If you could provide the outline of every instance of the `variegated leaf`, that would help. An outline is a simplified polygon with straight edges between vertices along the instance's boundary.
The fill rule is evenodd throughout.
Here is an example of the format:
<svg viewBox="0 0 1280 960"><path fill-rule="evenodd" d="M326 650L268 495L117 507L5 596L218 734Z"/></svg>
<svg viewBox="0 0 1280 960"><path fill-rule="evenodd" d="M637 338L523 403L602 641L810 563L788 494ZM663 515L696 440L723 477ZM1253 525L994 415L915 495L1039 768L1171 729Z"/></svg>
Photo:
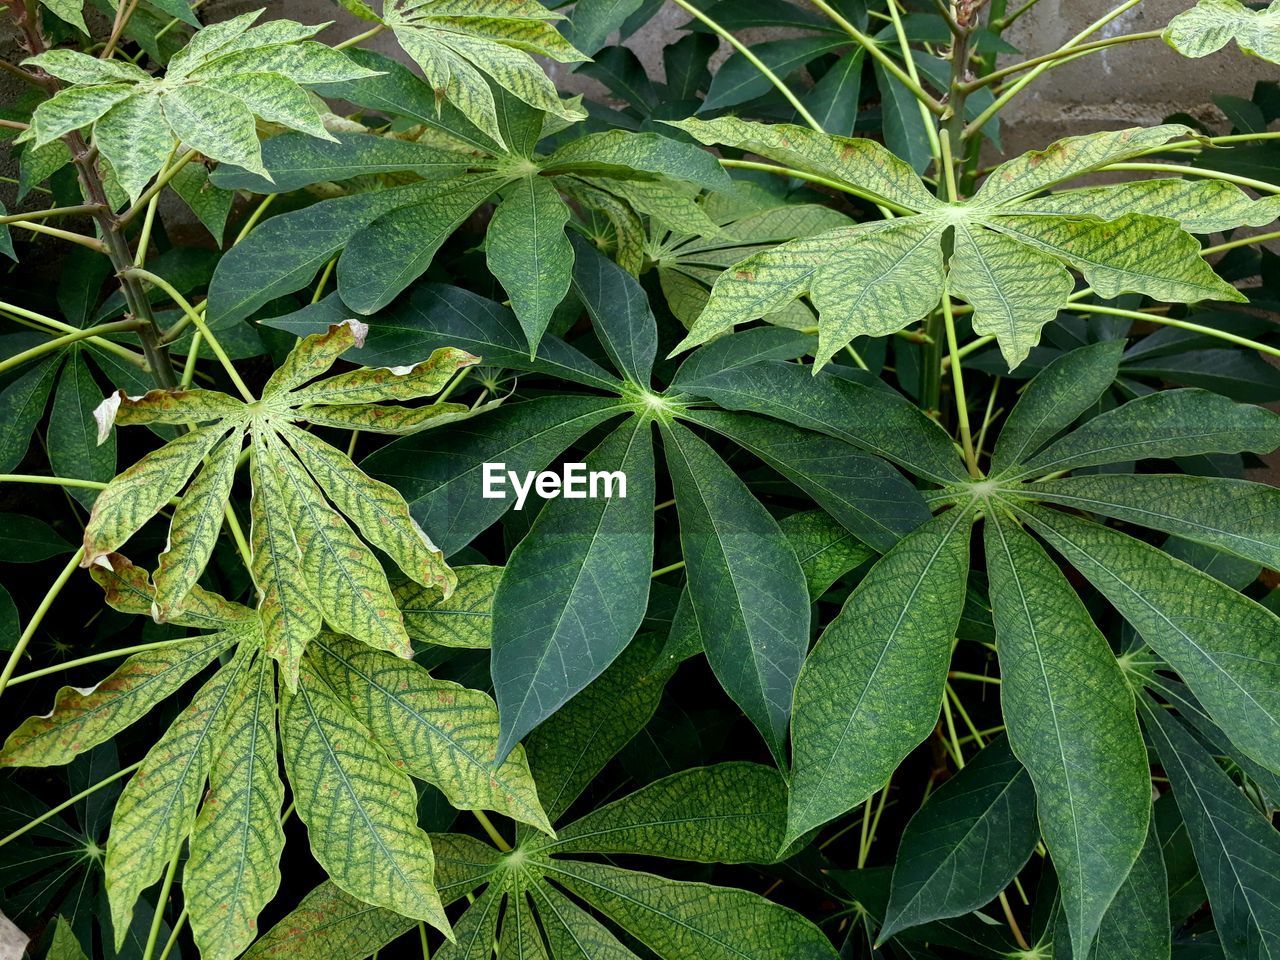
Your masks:
<svg viewBox="0 0 1280 960"><path fill-rule="evenodd" d="M94 143L111 166L121 186L135 203L151 179L158 173L174 150L176 140L164 118L159 95L146 92L133 95L114 106L98 120L94 127Z"/></svg>
<svg viewBox="0 0 1280 960"><path fill-rule="evenodd" d="M237 698L252 655L251 647L242 647L235 657L212 677L145 756L142 765L129 781L115 807L106 851L105 874L117 949L123 944L138 896L156 880L186 838L196 820L197 808L214 755L216 739L220 736L230 708Z"/></svg>
<svg viewBox="0 0 1280 960"><path fill-rule="evenodd" d="M830 136L796 125L755 123L730 117L707 121L693 119L668 122L705 144L721 144L752 152L780 163L854 186L877 202L908 211L920 212L938 207L941 203L927 189L909 165L877 142L865 139Z"/></svg>
<svg viewBox="0 0 1280 960"><path fill-rule="evenodd" d="M107 396L94 412L100 443L104 441L113 426L196 423L213 420L233 420L249 413L243 401L219 391L196 389L179 390L153 390L140 397L129 397L123 389Z"/></svg>
<svg viewBox="0 0 1280 960"><path fill-rule="evenodd" d="M285 790L277 767L275 678L271 659L259 655L229 709L226 728L218 741L218 752L211 771L209 787L191 836L190 857L184 872L184 886L193 934L203 960L235 960L257 935L257 916L281 884L279 861L285 840L280 818Z"/></svg>
<svg viewBox="0 0 1280 960"><path fill-rule="evenodd" d="M1136 127L1064 138L1039 151L1031 151L1002 164L989 175L971 201L971 205L977 207L996 207L1014 200L1030 196L1064 181L1090 173L1110 164L1130 159L1180 136L1190 135L1193 131L1180 124L1165 124L1149 128Z"/></svg>
<svg viewBox="0 0 1280 960"><path fill-rule="evenodd" d="M178 493L204 458L228 430L224 423L192 431L146 455L116 477L102 490L94 504L84 535L84 553L82 565L88 567L119 547Z"/></svg>
<svg viewBox="0 0 1280 960"><path fill-rule="evenodd" d="M293 531L302 557L301 573L326 621L336 629L380 649L388 650L406 657L411 655L409 640L382 567L368 547L361 541L340 514L329 505L322 492L278 436L268 432L262 442L268 459L264 469L278 471L287 520Z"/></svg>
<svg viewBox="0 0 1280 960"><path fill-rule="evenodd" d="M237 640L237 634L226 632L194 637L169 646L134 654L98 685L87 688L63 687L57 692L50 713L28 719L7 738L0 753L0 766L54 766L70 762L74 757L115 736L177 690Z"/></svg>
<svg viewBox="0 0 1280 960"><path fill-rule="evenodd" d="M367 325L353 318L338 324L331 324L325 332L310 335L298 341L280 366L272 374L265 385L261 395L264 400L274 400L280 395L298 388L326 372L346 350L363 345L368 329ZM276 404L286 404L291 401L280 399Z"/></svg>
<svg viewBox="0 0 1280 960"><path fill-rule="evenodd" d="M113 609L133 615L151 616L155 600L155 592L145 569L136 566L121 554L112 553L90 569L91 576L104 591L104 599ZM170 623L207 630L229 630L239 633L257 630L257 616L252 609L197 586L190 588L183 609L170 619Z"/></svg>
<svg viewBox="0 0 1280 960"><path fill-rule="evenodd" d="M1280 64L1280 0L1274 0L1266 9L1251 9L1237 0L1200 0L1195 6L1175 17L1168 25L1163 34L1164 41L1186 57L1200 58L1219 50L1233 38L1243 52Z"/></svg>
<svg viewBox="0 0 1280 960"><path fill-rule="evenodd" d="M950 265L950 288L974 307L973 328L976 333L995 336L1010 370L1017 367L1039 340L1041 327L1053 320L1066 303L1074 283L1067 269L1055 258L998 233L958 223L955 230L955 250Z"/></svg>
<svg viewBox="0 0 1280 960"><path fill-rule="evenodd" d="M343 405L373 403L384 400L410 400L433 396L443 389L458 370L480 362L480 358L450 346L434 350L428 359L406 367L365 367L316 382L293 391L288 399L291 404Z"/></svg>
<svg viewBox="0 0 1280 960"><path fill-rule="evenodd" d="M312 785L294 794L298 815L306 825L313 853L337 885L361 900L431 924L446 933L451 930L433 882L434 855L429 837L417 826L417 795L410 777L399 769L305 659L301 666L297 691L282 691L280 717L285 765L291 783Z"/></svg>
<svg viewBox="0 0 1280 960"><path fill-rule="evenodd" d="M437 785L456 809L495 810L550 834L552 830L538 798L522 746L517 748L496 768L491 764L497 749L499 729L497 707L487 694L447 681L434 679L418 665L332 634L322 634L312 645L311 663L397 764L416 777Z"/></svg>
<svg viewBox="0 0 1280 960"><path fill-rule="evenodd" d="M1255 200L1235 185L1220 180L1154 179L1080 189L1023 200L1001 208L1001 215L1024 216L1044 215L1072 217L1088 216L1106 220L1115 220L1131 212L1176 220L1188 232L1204 234L1247 226L1260 227L1268 225L1280 217L1280 196L1270 196Z"/></svg>
<svg viewBox="0 0 1280 960"><path fill-rule="evenodd" d="M335 405L318 404L301 406L294 411L297 416L315 425L395 436L405 436L471 416L473 412L466 404L438 402L427 406L407 407L373 404Z"/></svg>
<svg viewBox="0 0 1280 960"><path fill-rule="evenodd" d="M302 566L301 551L289 520L290 512L283 488L284 481L272 464L264 440L255 434L250 468L252 484L250 541L252 560L252 574L259 596L258 610L267 654L280 663L282 677L291 689L296 686L299 663L307 644L323 626L320 608L308 583L297 575Z"/></svg>
<svg viewBox="0 0 1280 960"><path fill-rule="evenodd" d="M400 583L392 590L403 615L407 632L415 640L440 646L485 649L492 644L492 611L494 596L504 568L496 566L472 565L452 568L458 582L451 596L443 599L439 590L411 582Z"/></svg>
<svg viewBox="0 0 1280 960"><path fill-rule="evenodd" d="M1170 219L1130 213L1105 222L1082 219L1006 216L992 217L989 225L1030 248L1052 255L1077 267L1102 299L1111 299L1123 292L1141 293L1161 301L1192 302L1203 300L1245 301L1245 296L1220 278L1200 256L1200 244ZM1007 262L1013 258L1012 254L1003 258Z"/></svg>
<svg viewBox="0 0 1280 960"><path fill-rule="evenodd" d="M160 556L154 577L155 591L154 616L162 622L181 609L188 593L202 574L215 546L234 479L237 461L243 444L243 429L235 429L216 447L174 511L166 549Z"/></svg>
<svg viewBox="0 0 1280 960"><path fill-rule="evenodd" d="M411 516L403 496L395 489L366 475L345 454L307 432L284 424L282 434L312 475L335 505L353 521L366 539L389 555L403 571L420 585L437 588L446 599L456 585L456 578L444 561L443 556Z"/></svg>

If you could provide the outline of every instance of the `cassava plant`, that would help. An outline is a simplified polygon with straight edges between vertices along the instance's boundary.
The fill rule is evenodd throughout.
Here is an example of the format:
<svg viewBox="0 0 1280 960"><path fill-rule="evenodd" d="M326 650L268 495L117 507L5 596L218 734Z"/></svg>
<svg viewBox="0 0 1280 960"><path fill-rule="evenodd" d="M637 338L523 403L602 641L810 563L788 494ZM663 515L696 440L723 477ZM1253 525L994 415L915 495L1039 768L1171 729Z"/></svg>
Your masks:
<svg viewBox="0 0 1280 960"><path fill-rule="evenodd" d="M621 42L659 12L662 0L579 0L566 13L533 0L335 0L340 23L302 24L256 10L227 18L187 0L10 0L0 5L12 38L0 128L18 168L0 192L0 251L13 260L0 292L0 642L7 737L0 749L0 941L14 958L661 960L1280 958L1280 492L1257 472L1280 446L1280 258L1280 85L1215 99L1230 129L1179 113L1158 125L1067 136L1040 150L1003 156L1003 109L1046 71L1133 43L1280 63L1280 6L1201 0L1155 30L1114 29L1142 0L1125 0L1056 49L1018 52L1004 35L1037 1L670 0L690 18L662 54L662 81Z"/></svg>

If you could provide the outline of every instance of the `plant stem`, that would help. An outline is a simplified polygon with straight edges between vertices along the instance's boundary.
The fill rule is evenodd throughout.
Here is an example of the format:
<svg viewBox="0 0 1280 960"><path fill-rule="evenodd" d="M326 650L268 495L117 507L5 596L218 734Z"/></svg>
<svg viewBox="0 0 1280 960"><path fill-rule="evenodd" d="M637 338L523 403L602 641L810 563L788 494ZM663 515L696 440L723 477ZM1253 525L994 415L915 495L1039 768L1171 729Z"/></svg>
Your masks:
<svg viewBox="0 0 1280 960"><path fill-rule="evenodd" d="M228 502L224 509L226 523L247 570L253 570L252 554L237 516L230 502Z"/></svg>
<svg viewBox="0 0 1280 960"><path fill-rule="evenodd" d="M683 560L655 570L651 574L651 578L656 578L666 574L681 569L686 565Z"/></svg>
<svg viewBox="0 0 1280 960"><path fill-rule="evenodd" d="M158 960L167 960L176 945L180 932L187 921L189 914L189 909L185 903L182 911L174 924L169 937L164 947L159 956Z"/></svg>
<svg viewBox="0 0 1280 960"><path fill-rule="evenodd" d="M774 86L813 130L820 133L824 132L821 125L787 86L760 58L720 24L686 0L672 0L681 8L725 40Z"/></svg>
<svg viewBox="0 0 1280 960"><path fill-rule="evenodd" d="M851 185L815 174L783 166L753 161L720 158L719 162L723 167L753 170L801 179L867 200L877 205L883 206L897 213L912 214L916 211L891 202L874 194Z"/></svg>
<svg viewBox="0 0 1280 960"><path fill-rule="evenodd" d="M379 34L388 28L384 24L379 22L375 27L333 45L330 49L339 50L343 50L357 45Z"/></svg>
<svg viewBox="0 0 1280 960"><path fill-rule="evenodd" d="M1223 252L1240 247L1255 244L1268 242L1274 240L1280 240L1280 231L1276 231L1259 235L1242 237L1204 248L1200 252L1202 257Z"/></svg>
<svg viewBox="0 0 1280 960"><path fill-rule="evenodd" d="M0 839L0 847L4 846L101 789L137 770L144 762L141 760L121 769L64 801L50 808L26 824Z"/></svg>
<svg viewBox="0 0 1280 960"><path fill-rule="evenodd" d="M105 488L107 484L103 482L53 476L14 474L0 474L0 483L7 482L29 483L100 490Z"/></svg>
<svg viewBox="0 0 1280 960"><path fill-rule="evenodd" d="M0 374L42 355L54 351L75 342L110 333L136 330L140 322L133 318L88 328L56 338L0 361Z"/></svg>
<svg viewBox="0 0 1280 960"><path fill-rule="evenodd" d="M59 320L10 304L0 301L0 312L21 323L25 322L68 333L79 332L79 328ZM145 358L122 345L109 340L101 339L95 336L91 339L94 345L114 354L145 371L149 369Z"/></svg>
<svg viewBox="0 0 1280 960"><path fill-rule="evenodd" d="M119 39L138 5L138 0L118 0L116 15L111 33L100 55L100 59L109 59L114 51Z"/></svg>
<svg viewBox="0 0 1280 960"><path fill-rule="evenodd" d="M909 76L918 85L920 84L919 75L897 6L898 0L889 0L888 7L901 54ZM931 113L925 103L917 98L917 103L923 125L930 144L931 151L936 163L941 163L942 152L934 116ZM939 3L942 8L946 8L945 3ZM950 22L954 26L954 19Z"/></svg>
<svg viewBox="0 0 1280 960"><path fill-rule="evenodd" d="M151 926L143 955L143 960L152 960L164 914L164 906L169 896L176 874L182 850L182 844L181 841L169 864L158 895Z"/></svg>
<svg viewBox="0 0 1280 960"><path fill-rule="evenodd" d="M976 338L968 343L957 351L954 359L962 359L991 343L997 339L992 335L988 335ZM948 356L941 359L941 368L945 371L954 361L952 356Z"/></svg>
<svg viewBox="0 0 1280 960"><path fill-rule="evenodd" d="M1057 60L1051 59L1029 70L1025 75L1006 89L976 118L963 128L962 135L965 139L971 138L1018 93L1054 64ZM1055 53L1074 50L1080 46L1082 42L1135 5L1142 0L1125 0L1121 4L1091 24L1059 48Z"/></svg>
<svg viewBox="0 0 1280 960"><path fill-rule="evenodd" d="M1176 327L1220 339L1276 357L1280 357L1280 349L1263 343L1210 327L1186 321L1154 314L1094 304L1074 303L1071 308L1072 310L1123 317Z"/></svg>
<svg viewBox="0 0 1280 960"><path fill-rule="evenodd" d="M482 810L471 810L474 816L496 847L503 852L510 852L512 849L511 845L505 840L487 816Z"/></svg>
<svg viewBox="0 0 1280 960"><path fill-rule="evenodd" d="M1072 58L1101 50L1116 45L1161 37L1161 29L1103 39L1071 48L1064 48L995 70L983 76L967 82L965 86L969 92L979 89L1013 74L1064 58Z"/></svg>
<svg viewBox="0 0 1280 960"><path fill-rule="evenodd" d="M935 116L939 116L943 113L944 107L887 54L879 46L875 40L859 30L825 0L809 0L822 12L861 46L889 73L908 90ZM676 0L682 7L685 0Z"/></svg>
<svg viewBox="0 0 1280 960"><path fill-rule="evenodd" d="M93 663L157 649L162 649L185 642L186 638L167 639L101 652L74 660L35 670L12 678L9 683L9 687L46 676L73 669Z"/></svg>
<svg viewBox="0 0 1280 960"><path fill-rule="evenodd" d="M1271 194L1280 194L1280 185L1260 180L1209 169L1173 164L1130 162L1121 162L1108 165L1100 169L1104 171L1131 171L1164 172L1220 180Z"/></svg>
<svg viewBox="0 0 1280 960"><path fill-rule="evenodd" d="M34 222L16 221L12 225L31 232L50 236L79 245L103 254L109 253L107 245L101 240L81 234L49 226L41 222Z"/></svg>
<svg viewBox="0 0 1280 960"><path fill-rule="evenodd" d="M971 477L979 480L983 475L978 467L976 451L974 447L962 373L962 368L949 292L944 288L942 299L942 309L950 359L951 374L964 458Z"/></svg>
<svg viewBox="0 0 1280 960"><path fill-rule="evenodd" d="M417 924L420 942L422 960L430 960L430 953L425 923L420 920Z"/></svg>
<svg viewBox="0 0 1280 960"><path fill-rule="evenodd" d="M54 602L78 566L84 554L82 546L75 553L46 593L15 645L0 675L0 695L2 695L33 636Z"/></svg>
<svg viewBox="0 0 1280 960"><path fill-rule="evenodd" d="M62 216L91 215L100 212L101 208L97 204L85 204L48 208L39 210L0 216L0 225L9 224L19 224L25 221L37 221Z"/></svg>
<svg viewBox="0 0 1280 960"><path fill-rule="evenodd" d="M165 279L140 267L131 267L121 275L144 280L162 290L182 309L185 315L206 340L244 400L252 404L257 399L244 383L222 346L209 330L199 312Z"/></svg>

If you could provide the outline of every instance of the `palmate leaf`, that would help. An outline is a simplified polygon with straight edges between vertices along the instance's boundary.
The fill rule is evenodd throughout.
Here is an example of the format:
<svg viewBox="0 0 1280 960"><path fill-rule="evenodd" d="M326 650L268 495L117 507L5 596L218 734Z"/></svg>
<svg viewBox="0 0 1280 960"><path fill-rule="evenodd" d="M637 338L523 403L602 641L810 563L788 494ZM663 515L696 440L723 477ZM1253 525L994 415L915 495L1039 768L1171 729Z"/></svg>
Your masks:
<svg viewBox="0 0 1280 960"><path fill-rule="evenodd" d="M416 793L407 774L398 768L304 657L296 691L283 690L280 711L284 761L291 782L310 785L294 795L299 817L306 824L313 854L339 886L365 901L426 922L449 934L451 930L432 879L434 861L431 842L416 823Z"/></svg>
<svg viewBox="0 0 1280 960"><path fill-rule="evenodd" d="M1280 4L1273 2L1264 9L1251 9L1236 0L1199 0L1196 5L1180 14L1170 21L1163 34L1164 41L1184 56L1195 58L1204 57L1222 48L1233 38L1243 52L1280 64Z"/></svg>
<svg viewBox="0 0 1280 960"><path fill-rule="evenodd" d="M484 565L454 567L457 584L451 596L442 599L439 591L408 581L393 587L393 592L404 619L406 630L412 639L440 646L485 649L492 644L492 610L495 592L503 574L503 567Z"/></svg>
<svg viewBox="0 0 1280 960"><path fill-rule="evenodd" d="M798 298L807 296L819 313L818 367L858 335L882 336L924 318L948 289L972 305L974 331L995 336L1010 368L1018 366L1039 339L1041 328L1066 306L1073 285L1068 267L1078 268L1104 298L1128 291L1179 302L1244 299L1239 292L1215 275L1199 256L1199 244L1183 230L1225 229L1276 215L1273 201L1253 201L1230 184L1158 190L1124 184L1092 191L1075 207L1068 192L1040 203L1026 198L1190 132L1177 124L1065 138L1044 151L1015 158L997 168L970 200L945 204L930 194L909 166L872 141L826 136L801 127L759 124L723 118L672 123L702 142L744 149L841 185L853 193L906 216L830 230L759 251L734 264L716 279L706 307L676 351L703 343L736 324L775 313ZM944 264L943 243L953 236L954 255ZM1194 214L1200 199L1208 206L1202 218Z"/></svg>
<svg viewBox="0 0 1280 960"><path fill-rule="evenodd" d="M85 532L85 565L92 565L122 544L183 488L192 472L201 469L174 511L168 545L157 572L153 614L160 620L180 617L209 558L226 506L244 433L250 436L252 574L259 593L259 613L267 653L281 663L286 684L293 687L302 650L324 621L368 644L407 655L409 641L384 572L365 540L384 551L415 583L449 594L455 581L439 551L412 518L397 491L366 476L343 453L296 427L294 421L330 422L332 413L363 409L396 410L376 402L413 400L436 394L458 370L479 360L463 351L442 347L424 361L404 367L360 369L313 383L347 350L363 343L364 325L347 320L301 340L267 382L261 399L251 405L215 391L155 391L135 400L120 392L108 398L97 412L101 437L117 424L184 423L213 420L139 460L101 492ZM377 431L380 418L364 416L361 427ZM351 519L364 541L343 517Z"/></svg>
<svg viewBox="0 0 1280 960"><path fill-rule="evenodd" d="M338 52L308 39L322 27L307 27L285 20L253 26L261 10L198 31L188 46L171 57L166 77L160 79L121 61L97 59L65 48L48 51L25 61L74 86L61 90L34 111L30 135L37 148L75 130L91 126L93 139L131 199L135 200L180 142L214 160L235 164L270 178L261 161L255 116L323 139L330 137L302 85L354 80L375 75Z"/></svg>
<svg viewBox="0 0 1280 960"><path fill-rule="evenodd" d="M502 92L497 99L502 125L516 142L506 150L483 134L450 150L366 135L346 135L334 142L287 134L265 142L262 161L276 182L254 171L220 169L214 179L220 185L277 193L372 172L417 174L424 182L331 199L272 218L231 250L215 272L210 291L209 318L216 328L246 316L272 298L307 285L322 266L338 255L338 289L344 302L357 313L370 314L387 306L428 268L442 244L483 202L499 198L487 232L486 255L490 268L505 289L533 355L553 311L565 295L575 258L564 231L570 215L562 194L587 207L639 219L637 212L690 225L693 232L716 232L693 198L699 187L723 189L731 182L712 157L696 146L652 133L635 135L617 131L581 136L543 158L533 149L547 127L545 114Z"/></svg>
<svg viewBox="0 0 1280 960"><path fill-rule="evenodd" d="M664 448L679 512L681 545L688 575L693 612L698 621L716 627L703 632L709 662L724 688L757 727L776 759L785 758L785 738L792 707L792 698L809 638L810 604L803 574L793 551L775 521L713 449L681 424L663 424Z"/></svg>

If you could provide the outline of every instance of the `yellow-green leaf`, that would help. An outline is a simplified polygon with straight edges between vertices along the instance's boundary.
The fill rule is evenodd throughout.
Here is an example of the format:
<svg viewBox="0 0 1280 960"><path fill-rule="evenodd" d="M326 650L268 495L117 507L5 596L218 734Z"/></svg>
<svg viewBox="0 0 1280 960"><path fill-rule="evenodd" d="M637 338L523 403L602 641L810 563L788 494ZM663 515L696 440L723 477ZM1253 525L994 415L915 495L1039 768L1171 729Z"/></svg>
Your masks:
<svg viewBox="0 0 1280 960"><path fill-rule="evenodd" d="M284 481L270 461L264 440L256 434L253 438L254 452L250 466L252 482L250 543L252 556L252 574L259 598L258 609L267 654L280 663L283 679L290 688L296 686L298 665L307 644L319 631L322 625L321 611L308 582L301 576L302 560L294 530L290 524L290 510L282 486Z"/></svg>
<svg viewBox="0 0 1280 960"><path fill-rule="evenodd" d="M183 878L192 931L203 960L231 960L241 954L257 934L257 916L278 890L280 879L279 860L285 841L280 816L285 791L277 767L275 678L271 660L260 655L230 707L225 731L218 740L218 753L211 771L209 789L192 833L189 858Z"/></svg>
<svg viewBox="0 0 1280 960"><path fill-rule="evenodd" d="M1195 6L1173 18L1164 31L1163 37L1168 44L1184 56L1198 59L1221 49L1233 38L1243 52L1280 64L1280 0L1275 0L1265 9L1253 10L1237 0L1201 0Z"/></svg>
<svg viewBox="0 0 1280 960"><path fill-rule="evenodd" d="M392 591L404 617L406 630L413 639L440 646L485 649L492 644L492 611L494 596L504 568L485 565L472 565L453 568L458 584L450 597L443 599L438 589L410 582L397 585Z"/></svg>
<svg viewBox="0 0 1280 960"><path fill-rule="evenodd" d="M115 807L106 852L105 875L117 950L123 944L138 896L158 878L192 828L219 737L230 708L240 693L242 678L252 658L252 649L244 646L230 662L217 672L204 686L145 757L142 765L129 781Z"/></svg>
<svg viewBox="0 0 1280 960"><path fill-rule="evenodd" d="M279 395L294 390L326 372L346 350L363 345L368 329L367 325L354 319L349 319L337 324L331 324L325 332L310 335L298 341L280 366L272 374L265 385L261 395L264 400L274 399Z"/></svg>
<svg viewBox="0 0 1280 960"><path fill-rule="evenodd" d="M154 617L163 622L183 607L186 596L202 574L215 546L234 479L237 461L243 442L243 430L236 429L216 447L174 511L167 548L160 556L154 577L155 591Z"/></svg>
<svg viewBox="0 0 1280 960"><path fill-rule="evenodd" d="M411 400L433 396L443 389L458 370L479 363L481 358L452 347L442 347L432 352L428 359L406 367L365 367L316 382L293 391L289 398L290 404L364 404L387 400Z"/></svg>
<svg viewBox="0 0 1280 960"><path fill-rule="evenodd" d="M543 810L522 747L517 746L500 766L493 767L499 732L497 707L488 695L448 681L434 679L421 666L332 634L322 634L312 645L311 663L397 764L416 777L438 786L457 809L494 810L551 834L551 827Z"/></svg>
<svg viewBox="0 0 1280 960"><path fill-rule="evenodd" d="M327 622L334 628L378 648L389 650L406 657L411 655L410 643L381 564L337 511L332 508L310 476L277 435L269 433L263 438L262 447L267 453L265 469L279 472L287 521L293 530L302 559L301 574Z"/></svg>
<svg viewBox="0 0 1280 960"><path fill-rule="evenodd" d="M173 645L134 654L99 684L89 688L61 687L48 714L27 719L6 740L0 754L0 766L52 766L68 763L76 756L108 740L146 714L162 700L171 695L237 640L236 633L218 633L190 638Z"/></svg>
<svg viewBox="0 0 1280 960"><path fill-rule="evenodd" d="M84 535L84 552L82 566L88 567L123 544L178 493L198 466L229 428L224 424L217 424L189 432L146 455L116 477L102 490L94 504Z"/></svg>
<svg viewBox="0 0 1280 960"><path fill-rule="evenodd" d="M417 826L417 793L408 775L399 769L305 659L301 666L297 691L282 691L280 717L285 765L294 793L298 815L306 825L313 853L337 885L363 901L424 921L447 933L451 930L433 882L434 857L429 837Z"/></svg>

